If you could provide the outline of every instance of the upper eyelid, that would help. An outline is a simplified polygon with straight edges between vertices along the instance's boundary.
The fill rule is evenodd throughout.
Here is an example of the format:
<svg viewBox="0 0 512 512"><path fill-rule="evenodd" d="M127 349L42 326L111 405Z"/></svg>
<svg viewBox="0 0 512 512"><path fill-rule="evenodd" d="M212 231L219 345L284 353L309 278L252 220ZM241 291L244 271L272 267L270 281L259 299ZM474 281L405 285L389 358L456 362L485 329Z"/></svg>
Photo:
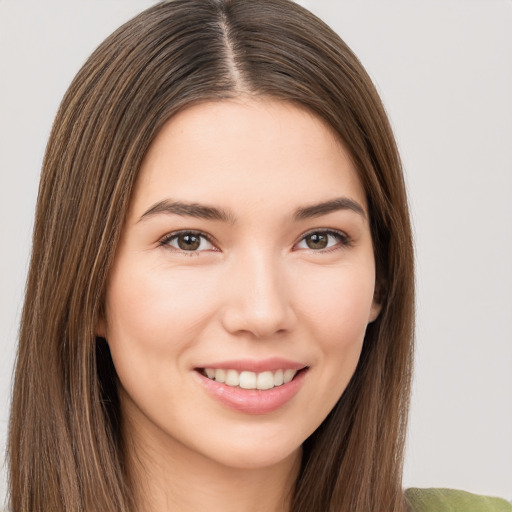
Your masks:
<svg viewBox="0 0 512 512"><path fill-rule="evenodd" d="M345 248L353 246L353 239L345 232L337 229L329 228L321 228L319 229L314 229L303 234L299 239L294 245L302 241L307 237L312 234L317 233L321 233L329 235L338 237L338 242L341 246ZM320 250L316 250L310 249L315 253L325 253L335 249L336 247L335 245L334 247L326 248Z"/></svg>
<svg viewBox="0 0 512 512"><path fill-rule="evenodd" d="M190 234L203 237L210 243L218 248L218 243L214 236L199 230L185 229L183 230L174 231L165 235L159 240L159 244L166 244L171 240L181 235ZM313 228L301 234L297 241L293 244L294 246L308 236L315 233L324 233L337 235L347 243L351 242L351 237L346 233L344 231L333 228ZM203 252L201 251L188 251L191 252ZM322 251L314 251L318 253ZM188 252L187 250L182 252Z"/></svg>
<svg viewBox="0 0 512 512"><path fill-rule="evenodd" d="M346 239L350 238L348 234L341 230L332 228L315 228L304 233L300 236L299 240L301 240L310 234L319 233L336 234Z"/></svg>
<svg viewBox="0 0 512 512"><path fill-rule="evenodd" d="M159 239L159 243L165 243L181 235L191 234L197 236L201 236L214 245L218 243L213 236L198 230L185 229L183 230L173 231L168 233Z"/></svg>

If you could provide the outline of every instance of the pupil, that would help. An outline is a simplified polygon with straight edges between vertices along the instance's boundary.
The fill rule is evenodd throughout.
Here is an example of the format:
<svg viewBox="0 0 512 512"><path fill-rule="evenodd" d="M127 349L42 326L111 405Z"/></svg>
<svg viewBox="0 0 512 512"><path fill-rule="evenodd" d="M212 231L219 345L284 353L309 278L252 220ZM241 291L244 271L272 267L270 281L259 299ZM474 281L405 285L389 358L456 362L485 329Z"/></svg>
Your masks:
<svg viewBox="0 0 512 512"><path fill-rule="evenodd" d="M328 238L326 235L318 234L312 234L307 237L307 244L309 248L314 249L322 249L326 247L328 242Z"/></svg>
<svg viewBox="0 0 512 512"><path fill-rule="evenodd" d="M178 238L178 244L181 250L194 250L198 248L200 244L200 242L199 237L198 237L194 235L183 235Z"/></svg>

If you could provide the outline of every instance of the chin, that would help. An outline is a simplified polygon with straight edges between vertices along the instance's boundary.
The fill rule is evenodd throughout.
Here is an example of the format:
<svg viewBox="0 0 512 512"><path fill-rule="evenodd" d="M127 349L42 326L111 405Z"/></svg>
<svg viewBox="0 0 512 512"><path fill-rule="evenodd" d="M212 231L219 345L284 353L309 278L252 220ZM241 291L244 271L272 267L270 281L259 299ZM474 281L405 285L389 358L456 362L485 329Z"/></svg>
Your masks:
<svg viewBox="0 0 512 512"><path fill-rule="evenodd" d="M300 459L302 452L302 446L283 446L282 442L276 443L265 446L257 445L257 446L247 443L243 446L235 446L227 449L222 453L218 453L212 454L212 458L218 463L226 467L242 470L253 470L266 469L273 466L277 466L283 463L290 463L290 460Z"/></svg>

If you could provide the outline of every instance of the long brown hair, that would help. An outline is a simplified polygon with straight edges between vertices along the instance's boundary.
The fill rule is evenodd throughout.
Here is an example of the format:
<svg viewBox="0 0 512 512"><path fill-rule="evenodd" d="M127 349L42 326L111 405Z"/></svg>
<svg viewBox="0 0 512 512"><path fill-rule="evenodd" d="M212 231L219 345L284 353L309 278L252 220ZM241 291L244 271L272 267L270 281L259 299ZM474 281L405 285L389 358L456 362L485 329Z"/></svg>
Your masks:
<svg viewBox="0 0 512 512"><path fill-rule="evenodd" d="M367 195L377 271L377 294L383 308L378 319L368 327L360 360L350 384L329 416L304 444L302 465L292 500L292 512L396 512L404 510L401 474L411 375L414 289L412 244L406 196L399 156L384 108L364 68L343 41L319 19L289 0L176 0L155 5L120 28L95 51L72 82L56 117L43 165L33 237L33 249L21 325L8 444L10 502L13 512L133 511L134 507L125 466L115 371L105 341L95 337L95 324L102 311L105 287L135 179L147 149L164 123L176 112L196 102L234 97L242 94L276 98L301 104L328 122L348 148Z"/></svg>

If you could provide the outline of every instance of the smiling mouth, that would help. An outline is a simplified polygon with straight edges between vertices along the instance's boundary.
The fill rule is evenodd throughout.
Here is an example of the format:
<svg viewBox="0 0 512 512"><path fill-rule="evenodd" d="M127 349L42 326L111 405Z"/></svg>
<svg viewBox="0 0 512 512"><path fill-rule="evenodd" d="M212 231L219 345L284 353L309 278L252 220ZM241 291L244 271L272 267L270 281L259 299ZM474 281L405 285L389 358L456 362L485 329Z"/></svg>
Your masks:
<svg viewBox="0 0 512 512"><path fill-rule="evenodd" d="M199 373L211 380L224 384L231 387L236 387L249 390L268 390L291 382L298 373L306 369L304 368L300 370L292 369L279 369L275 371L252 372L252 371L239 371L232 369L199 368Z"/></svg>

